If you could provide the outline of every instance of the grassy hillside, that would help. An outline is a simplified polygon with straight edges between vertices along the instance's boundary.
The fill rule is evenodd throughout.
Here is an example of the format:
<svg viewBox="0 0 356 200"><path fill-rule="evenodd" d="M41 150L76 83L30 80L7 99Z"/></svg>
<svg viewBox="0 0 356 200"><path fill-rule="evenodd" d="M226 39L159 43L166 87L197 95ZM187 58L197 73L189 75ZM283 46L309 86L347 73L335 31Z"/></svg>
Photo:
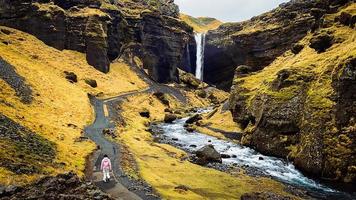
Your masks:
<svg viewBox="0 0 356 200"><path fill-rule="evenodd" d="M337 13L326 15L324 27L314 33L310 33L297 44L302 48L300 52L287 51L268 66L260 71L235 78L234 82L235 88L230 99L234 113L235 118L245 130L245 134L242 140L243 144L256 146L261 151L269 154L288 157L289 159L294 160L296 165L307 172L317 174L325 178L347 182L355 181L355 167L354 156L355 150L353 144L355 121L349 112L353 112L346 102L353 101L348 93L352 86L348 86L347 80L352 80L352 68L356 53L356 32L354 28L338 23L337 20L341 13L349 13L354 16L356 12L356 4L351 4ZM329 48L322 51L314 49L313 43L321 38L333 38ZM324 45L329 42L323 41Z"/></svg>
<svg viewBox="0 0 356 200"><path fill-rule="evenodd" d="M207 32L208 30L212 30L218 28L222 23L222 22L214 18L205 17L201 17L195 18L191 16L184 14L181 13L180 15L180 19L187 23L190 26L197 32Z"/></svg>
<svg viewBox="0 0 356 200"><path fill-rule="evenodd" d="M0 149L0 162L9 164L0 166L0 184L6 185L13 184L24 184L32 182L45 175L53 175L69 171L82 175L85 167L85 158L96 148L93 143L83 138L83 128L93 120L93 111L88 99L88 93L108 97L128 91L137 90L148 87L126 64L119 62L112 64L112 70L107 74L103 74L87 64L84 55L80 53L66 50L62 51L49 47L34 37L25 33L5 27L0 27L0 50L1 58L7 67L12 67L15 72L11 76L3 75L0 84L0 114L7 117L15 123L24 127L17 132L25 141L19 141L12 137L8 138L1 133ZM202 199L207 196L214 197L234 198L246 193L256 191L264 191L264 188L273 188L274 192L284 195L290 195L285 192L282 184L267 178L261 178L251 177L238 170L227 173L193 164L187 160L187 153L168 145L155 143L151 134L147 129L149 121L162 121L167 107L151 94L144 94L131 97L120 107L127 126L118 126L119 137L117 141L123 144L126 148L124 156L123 167L128 174L135 178L141 177L151 185L163 198L174 199ZM208 106L208 101L199 101L192 91L186 93L193 105ZM78 76L78 82L72 83L66 79L64 71L73 72ZM169 96L171 109L182 109L182 105ZM31 90L28 101L23 99L22 93L27 86ZM92 79L97 81L98 87L93 89L84 80ZM148 110L151 115L150 119L144 118L138 114L143 110ZM23 81L13 83L12 79L14 74ZM21 169L30 169L19 171L9 166L17 166ZM0 122L4 124L4 119L0 116ZM37 171L31 171L31 167L38 169Z"/></svg>
<svg viewBox="0 0 356 200"><path fill-rule="evenodd" d="M136 90L146 87L145 83L138 78L129 68L126 64L118 62L114 64L109 74L103 74L87 64L84 54L72 51L60 51L50 47L32 36L14 29L0 27L0 51L1 59L14 69L18 76L23 78L25 83L32 91L32 102L24 102L19 96L17 92L22 86L13 81L14 74L2 74L4 79L0 79L0 113L28 129L45 140L54 144L55 153L53 162L46 163L41 171L35 173L29 172L21 173L15 169L0 167L0 184L6 184L25 183L33 180L44 174L55 174L72 170L82 176L86 157L96 146L89 141L77 142L79 137L83 135L83 128L93 120L93 112L87 95L103 93L104 96L110 96L127 91ZM17 149L9 150L14 144L23 145L13 138L5 140L1 138L0 147L0 161L23 167L40 165L40 155L32 159L22 159L24 152ZM72 83L66 80L64 71L73 72L78 76L78 83ZM98 87L94 89L85 83L86 78L96 80Z"/></svg>

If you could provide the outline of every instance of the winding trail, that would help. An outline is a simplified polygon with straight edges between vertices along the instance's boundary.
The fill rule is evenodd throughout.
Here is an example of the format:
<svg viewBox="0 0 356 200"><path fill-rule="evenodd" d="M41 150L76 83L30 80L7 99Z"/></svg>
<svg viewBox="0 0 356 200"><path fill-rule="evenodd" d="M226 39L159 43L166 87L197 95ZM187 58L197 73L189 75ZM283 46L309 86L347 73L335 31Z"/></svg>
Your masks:
<svg viewBox="0 0 356 200"><path fill-rule="evenodd" d="M109 194L114 198L119 199L138 200L140 199L155 200L160 198L153 194L152 188L144 182L130 179L125 175L120 166L120 162L122 155L121 148L123 147L119 144L111 141L102 134L103 129L115 129L115 122L120 121L124 121L120 113L115 112L115 105L117 105L126 99L126 98L134 95L146 93L161 92L170 94L183 103L186 103L186 98L180 91L174 88L156 83L137 67L132 69L150 86L146 89L125 93L118 96L105 99L99 99L93 96L89 96L91 104L92 104L95 112L95 121L90 125L85 128L85 133L88 138L95 142L98 148L89 159L87 163L87 173L86 171L87 178L94 182L101 190ZM112 162L113 171L112 175L113 175L109 183L104 183L102 180L102 174L99 167L104 154L108 155ZM108 110L108 112L103 111L105 106Z"/></svg>

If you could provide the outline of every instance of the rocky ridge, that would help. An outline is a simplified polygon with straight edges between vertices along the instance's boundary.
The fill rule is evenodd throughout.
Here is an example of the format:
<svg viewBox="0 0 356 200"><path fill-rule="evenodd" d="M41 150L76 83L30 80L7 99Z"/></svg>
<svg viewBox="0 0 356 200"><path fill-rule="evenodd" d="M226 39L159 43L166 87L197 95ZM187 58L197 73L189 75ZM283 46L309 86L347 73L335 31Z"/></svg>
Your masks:
<svg viewBox="0 0 356 200"><path fill-rule="evenodd" d="M178 19L178 7L172 1L162 0L148 2L139 0L127 1L90 0L72 1L67 0L23 1L15 1L5 0L0 2L0 24L21 30L30 33L49 45L58 49L68 49L86 53L88 63L104 73L110 72L110 62L118 58L124 58L131 62L138 61L134 58L139 58L153 79L159 82L168 82L177 80L177 68L181 66L184 60L190 60L189 56L194 56L194 48L187 53L187 45L195 45L192 29Z"/></svg>
<svg viewBox="0 0 356 200"><path fill-rule="evenodd" d="M0 198L5 200L10 199L37 199L41 200L56 199L86 199L109 200L113 200L110 196L102 192L95 186L92 183L83 181L77 176L72 172L64 174L60 174L54 177L45 177L41 179L34 184L22 187L11 186L5 187L0 187Z"/></svg>
<svg viewBox="0 0 356 200"><path fill-rule="evenodd" d="M336 12L338 7L348 2L343 0L333 1L325 0L321 1L311 0L296 0L281 4L278 8L244 22L222 24L218 29L209 31L206 36L204 77L207 82L225 90L230 90L231 87L235 69L241 65L249 66L248 72L254 72L262 69L274 61L274 59L281 55L286 51L291 49L295 43L301 39L311 30L313 31L319 27L324 27L331 23L322 19L323 14Z"/></svg>
<svg viewBox="0 0 356 200"><path fill-rule="evenodd" d="M350 183L356 183L355 162L355 120L356 112L355 107L356 97L354 93L356 84L355 69L356 50L354 38L356 34L353 23L344 23L343 16L349 16L349 20L356 15L355 3L351 1L337 10L334 14L326 14L322 17L323 25L316 29L312 29L305 37L296 43L291 51L287 51L262 70L252 73L251 66L239 66L236 71L229 103L234 119L244 131L241 143L253 147L264 154L276 156L291 160L300 169L306 173L326 180Z"/></svg>

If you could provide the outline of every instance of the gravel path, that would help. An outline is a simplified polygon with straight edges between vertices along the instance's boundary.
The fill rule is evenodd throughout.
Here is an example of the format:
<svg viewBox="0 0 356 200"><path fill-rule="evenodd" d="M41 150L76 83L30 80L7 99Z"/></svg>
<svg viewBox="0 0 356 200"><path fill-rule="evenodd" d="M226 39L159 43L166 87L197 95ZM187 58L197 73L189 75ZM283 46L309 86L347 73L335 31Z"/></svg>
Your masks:
<svg viewBox="0 0 356 200"><path fill-rule="evenodd" d="M183 103L186 103L186 97L178 90L168 86L156 83L147 76L144 72L137 68L132 68L149 86L149 88L139 91L130 92L114 97L106 99L99 99L93 96L89 97L95 111L95 119L94 123L86 127L85 130L86 135L99 147L88 164L87 175L97 186L115 198L120 199L140 199L155 200L160 198L154 194L152 188L146 183L142 181L132 180L125 175L120 166L120 162L122 154L120 149L123 147L119 144L111 141L102 134L103 129L114 129L116 125L112 122L123 121L123 119L120 113L115 112L115 106L123 102L126 98L134 95L146 93L161 92L170 94ZM112 161L113 167L113 177L109 183L105 183L101 180L100 163L104 154L107 154ZM108 109L109 116L106 116L104 110L104 104Z"/></svg>

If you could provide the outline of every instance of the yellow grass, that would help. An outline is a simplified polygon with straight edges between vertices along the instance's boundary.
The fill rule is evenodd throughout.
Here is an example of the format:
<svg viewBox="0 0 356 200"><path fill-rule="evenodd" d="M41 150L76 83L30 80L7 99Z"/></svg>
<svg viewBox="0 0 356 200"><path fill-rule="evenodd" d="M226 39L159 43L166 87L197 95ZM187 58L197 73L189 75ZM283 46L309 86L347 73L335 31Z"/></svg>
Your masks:
<svg viewBox="0 0 356 200"><path fill-rule="evenodd" d="M138 165L140 176L146 181L165 199L239 199L242 194L249 192L270 190L284 195L285 193L281 184L266 178L256 178L250 177L242 173L238 173L233 175L193 164L186 160L188 154L169 145L156 143L154 142L151 134L146 131L149 120L162 120L165 107L156 99L148 94L132 97L122 105L124 111L123 115L127 123L126 127L118 129L119 134L119 140L127 146L132 153ZM151 119L147 119L139 116L138 111L141 109L146 109L150 111ZM177 187L182 185L188 188L188 191L177 189Z"/></svg>
<svg viewBox="0 0 356 200"><path fill-rule="evenodd" d="M217 112L209 117L210 113L208 113L203 115L203 119L201 120L202 126L202 127L196 126L196 130L205 134L220 138L221 139L227 139L224 135L219 132L214 131L209 129L204 126L206 126L217 129L227 132L234 132L239 133L242 131L238 124L233 121L233 119L232 115L230 111L222 111L222 106L221 106L217 108Z"/></svg>
<svg viewBox="0 0 356 200"><path fill-rule="evenodd" d="M207 32L208 30L212 30L217 28L223 23L220 21L215 19L207 23L204 23L204 19L206 19L205 17L201 17L195 18L191 16L184 14L180 14L180 19L185 22L195 30L193 31L200 32Z"/></svg>
<svg viewBox="0 0 356 200"><path fill-rule="evenodd" d="M314 73L316 77L320 77L318 81L314 82L308 92L310 100L322 106L326 104L330 104L332 102L328 98L332 93L332 87L330 83L332 74L327 72L333 71L333 68L338 67L338 65L352 55L356 55L356 47L355 43L356 37L356 32L347 27L341 27L337 28L330 28L335 31L334 35L339 38L343 38L344 42L339 44L334 44L326 53L318 54L315 50L308 47L308 40L312 37L310 33L304 40L300 42L305 44L305 48L297 56L289 52L275 60L273 63L260 72L245 78L241 78L244 82L241 86L250 89L252 96L258 92L261 93L267 93L281 99L289 99L295 95L296 88L291 87L286 90L283 89L278 92L274 92L269 89L269 85L276 77L278 72L283 69L296 69L299 73L306 74ZM319 103L323 100L322 104Z"/></svg>
<svg viewBox="0 0 356 200"><path fill-rule="evenodd" d="M84 54L72 51L59 51L53 48L47 46L36 38L25 33L4 27L0 27L2 29L7 29L14 33L7 35L0 33L0 41L9 41L10 45L6 45L0 42L0 56L9 63L14 66L18 74L24 77L27 83L32 87L34 99L32 103L28 105L22 103L16 95L11 87L1 80L0 85L1 90L0 99L13 105L13 107L4 104L0 104L0 112L13 120L55 143L58 151L56 157L55 162L44 171L48 174L54 174L71 170L83 175L86 156L94 149L95 145L90 142L85 142L77 143L73 141L82 135L83 128L93 120L93 112L86 93L91 93L95 94L103 92L105 96L110 96L128 91L140 89L146 87L145 83L138 78L124 63L113 63L111 72L107 74L103 74L87 64ZM34 179L41 175L26 176L14 175L8 176L12 173L2 168L0 171L0 184L19 184L34 180ZM63 71L72 71L78 75L79 82L74 84L68 82L64 77ZM98 83L98 87L94 89L87 85L83 80L87 78L95 79ZM68 127L68 124L75 124L77 128ZM64 167L57 163L65 163ZM21 42L19 38L25 39Z"/></svg>

